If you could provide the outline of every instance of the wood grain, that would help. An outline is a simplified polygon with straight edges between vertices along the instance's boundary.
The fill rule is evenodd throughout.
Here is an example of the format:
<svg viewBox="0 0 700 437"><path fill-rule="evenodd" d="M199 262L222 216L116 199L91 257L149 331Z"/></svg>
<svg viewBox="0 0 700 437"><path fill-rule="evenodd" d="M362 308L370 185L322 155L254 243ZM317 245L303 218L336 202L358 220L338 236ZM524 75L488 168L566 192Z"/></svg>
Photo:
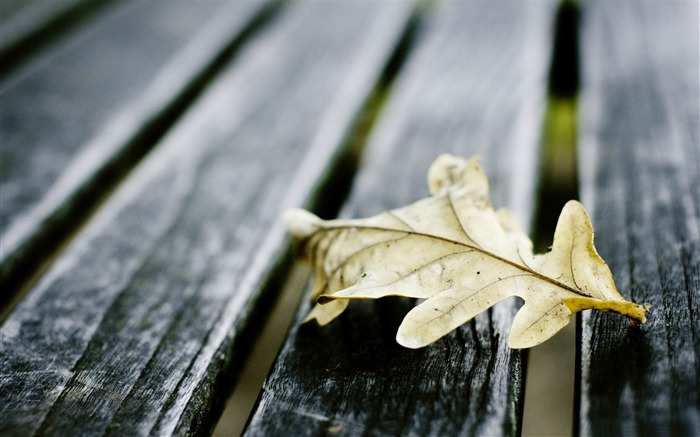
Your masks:
<svg viewBox="0 0 700 437"><path fill-rule="evenodd" d="M418 200L428 194L425 177L429 165L442 151L467 156L479 153L491 181L495 204L511 206L527 225L532 217L539 151L539 136L545 104L547 71L551 44L551 29L557 2L504 2L456 1L439 3L419 25L413 49L390 93L388 105L369 141L362 166L343 215L360 218ZM524 373L521 353L508 349L506 339L517 302L507 301L427 348L416 350L401 348L395 341L397 327L412 303L406 300L388 298L377 301L353 302L346 313L325 327L298 324L310 307L307 301L299 308L296 322L265 384L245 436L290 435L516 435L520 430Z"/></svg>
<svg viewBox="0 0 700 437"><path fill-rule="evenodd" d="M72 434L146 435L208 434L237 371L242 367L249 344L255 340L255 328L271 305L275 290L268 281L279 273L289 247L279 216L285 207L309 205L321 183L340 164L345 137L401 37L415 3L409 2L307 2L290 3L269 29L247 43L229 67L135 171L1 327L0 423L3 435Z"/></svg>
<svg viewBox="0 0 700 437"><path fill-rule="evenodd" d="M2 152L0 231L4 248L0 255L0 279L5 297L21 279L47 257L115 179L128 170L147 150L182 108L222 54L267 3L246 1L171 2L127 1L115 6L72 34L39 53L23 68L1 81L0 88L3 109L0 113Z"/></svg>
<svg viewBox="0 0 700 437"><path fill-rule="evenodd" d="M596 1L583 3L583 118L580 154L582 201L591 211L597 234L596 245L615 275L617 286L625 298L652 305L647 324L632 328L626 320L599 313L584 314L580 355L580 417L577 431L582 435L700 435L700 179L700 79L698 3L693 1Z"/></svg>

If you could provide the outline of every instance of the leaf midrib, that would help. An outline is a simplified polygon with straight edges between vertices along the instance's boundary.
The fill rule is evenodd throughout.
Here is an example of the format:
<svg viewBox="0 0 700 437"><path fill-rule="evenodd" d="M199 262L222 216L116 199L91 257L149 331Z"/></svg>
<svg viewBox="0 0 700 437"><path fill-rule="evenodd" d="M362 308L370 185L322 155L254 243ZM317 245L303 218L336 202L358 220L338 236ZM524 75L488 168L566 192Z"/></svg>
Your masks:
<svg viewBox="0 0 700 437"><path fill-rule="evenodd" d="M570 286L554 279L528 267L517 263L486 250L480 247L437 235L430 234L413 230L404 230L373 226L348 225L340 226L326 226L321 224L319 230L308 236L308 240L322 230L326 231L344 229L361 229L382 232L400 233L433 239L465 247L471 249L528 273L541 280L568 291L586 297L596 299L595 297L579 289Z"/></svg>

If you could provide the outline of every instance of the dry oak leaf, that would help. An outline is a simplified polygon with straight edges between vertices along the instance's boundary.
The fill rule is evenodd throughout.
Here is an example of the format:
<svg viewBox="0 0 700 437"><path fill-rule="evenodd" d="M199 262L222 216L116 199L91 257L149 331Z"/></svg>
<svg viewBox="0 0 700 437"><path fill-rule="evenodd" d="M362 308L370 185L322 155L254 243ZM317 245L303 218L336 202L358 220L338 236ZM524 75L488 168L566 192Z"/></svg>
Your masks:
<svg viewBox="0 0 700 437"><path fill-rule="evenodd" d="M407 314L398 330L397 343L409 348L421 348L437 340L502 300L515 295L526 301L514 318L508 341L510 348L528 348L544 342L568 324L573 313L587 309L616 312L628 317L633 323L645 323L649 306L626 302L617 290L610 270L594 249L592 225L582 205L574 200L566 203L558 221L551 250L547 254L533 255L531 242L509 210L494 211L489 201L488 182L475 157L467 160L443 154L431 166L427 177L431 196L405 207L364 219L324 221L304 210L288 211L286 220L291 233L299 245L302 258L313 266L315 277L313 297L318 302L306 320L325 325L343 312L351 299L375 299L387 296L400 296L425 299Z"/></svg>

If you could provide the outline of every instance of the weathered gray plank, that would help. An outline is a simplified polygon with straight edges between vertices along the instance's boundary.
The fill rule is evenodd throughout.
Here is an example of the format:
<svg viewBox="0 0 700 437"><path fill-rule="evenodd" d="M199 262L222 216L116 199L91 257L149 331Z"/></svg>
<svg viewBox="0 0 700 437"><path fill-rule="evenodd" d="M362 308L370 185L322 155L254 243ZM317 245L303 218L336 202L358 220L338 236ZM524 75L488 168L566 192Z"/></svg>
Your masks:
<svg viewBox="0 0 700 437"><path fill-rule="evenodd" d="M387 108L369 142L365 159L344 214L359 218L404 205L427 195L425 176L430 163L443 151L465 156L480 153L491 180L496 205L510 205L527 225L532 217L538 159L539 135L545 104L547 71L551 44L551 27L557 2L513 2L455 1L439 3L419 28L415 48L398 79ZM325 327L294 326L266 382L245 435L319 435L338 433L345 435L517 435L521 420L523 371L521 353L508 349L506 341L516 302L507 301L436 343L420 350L403 349L395 343L396 328L412 304L406 300L388 299L375 302L353 302L345 314ZM309 302L302 303L297 316L297 324L309 309Z"/></svg>
<svg viewBox="0 0 700 437"><path fill-rule="evenodd" d="M4 433L31 434L202 434L209 431L232 376L244 361L247 345L255 336L251 328L270 305L275 290L264 285L276 273L289 246L279 217L285 206L309 204L321 180L331 172L342 154L340 146L400 38L411 13L413 2L309 2L290 3L269 29L245 45L237 59L133 173L33 291L4 322L1 332L0 421Z"/></svg>
<svg viewBox="0 0 700 437"><path fill-rule="evenodd" d="M624 297L653 305L647 324L633 329L626 320L596 313L584 314L582 331L579 429L580 435L700 435L700 259L700 90L698 1L596 1L583 3L583 119L580 153L582 199L590 207L597 234L596 245L613 272Z"/></svg>
<svg viewBox="0 0 700 437"><path fill-rule="evenodd" d="M0 6L0 27L2 27L2 37L0 41L0 71L4 72L18 58L25 57L38 45L49 42L60 30L76 23L91 13L112 2L114 0L69 0L53 1L31 0L4 0Z"/></svg>
<svg viewBox="0 0 700 437"><path fill-rule="evenodd" d="M0 259L0 281L5 295L24 270L31 270L60 240L64 230L79 220L109 181L149 148L149 143L177 112L188 96L255 15L267 3L252 1L218 1L198 2L168 1L147 2L134 0L116 6L64 41L41 54L28 65L0 83L0 113L2 152L0 179L0 233L2 240Z"/></svg>

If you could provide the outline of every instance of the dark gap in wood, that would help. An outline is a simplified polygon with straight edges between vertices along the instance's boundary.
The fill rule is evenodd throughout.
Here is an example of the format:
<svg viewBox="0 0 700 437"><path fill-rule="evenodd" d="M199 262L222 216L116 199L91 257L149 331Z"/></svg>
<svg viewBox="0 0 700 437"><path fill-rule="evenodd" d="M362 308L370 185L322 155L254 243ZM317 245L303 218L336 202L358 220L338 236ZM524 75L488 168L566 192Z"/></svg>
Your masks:
<svg viewBox="0 0 700 437"><path fill-rule="evenodd" d="M4 291L0 297L0 323L9 314L17 303L21 300L57 257L119 185L179 119L226 65L233 61L237 52L245 42L267 25L284 5L284 1L274 0L261 9L243 29L194 79L171 103L149 120L145 121L139 132L77 191L72 198L59 209L41 229L28 240L22 249L17 251L15 256L6 260L0 275L0 287Z"/></svg>
<svg viewBox="0 0 700 437"><path fill-rule="evenodd" d="M536 254L546 252L551 245L559 214L567 201L578 198L578 181L576 155L578 132L578 94L580 82L579 61L579 6L575 1L563 0L557 13L549 77L548 99L542 138L542 153L533 231L533 241ZM526 374L525 392L526 398L523 414L523 434L571 434L576 427L577 409L575 394L579 359L575 343L578 320L577 316L575 321L549 341L528 351L525 362ZM565 392L566 398L559 405L566 408L571 401L571 421L555 423L553 419L541 415L548 413L555 417L562 417L557 405L545 405L546 399L555 395L552 391ZM562 385L556 386L556 373L565 372L559 378ZM539 393L543 387L549 394ZM552 369L542 369L549 365ZM568 386L563 386L565 380Z"/></svg>
<svg viewBox="0 0 700 437"><path fill-rule="evenodd" d="M49 42L64 36L73 29L85 23L107 6L115 2L115 0L95 0L91 1L83 1L57 14L38 27L19 38L0 51L0 79L20 65L36 52L40 50Z"/></svg>
<svg viewBox="0 0 700 437"><path fill-rule="evenodd" d="M543 135L543 149L538 194L537 210L535 215L534 236L533 240L536 252L543 252L551 243L559 214L564 204L569 200L578 198L578 181L576 161L577 123L577 97L579 86L579 8L574 1L564 0L557 13L555 35L549 78L549 95Z"/></svg>
<svg viewBox="0 0 700 437"><path fill-rule="evenodd" d="M229 397L226 401L225 408L218 421L214 421L213 435L224 436L240 435L252 410L264 381L282 345L295 314L291 309L297 307L303 294L310 275L309 268L295 263L284 277L285 281L278 286L280 291L277 295L277 301L269 305L272 309L267 316L266 321L262 322L254 334L255 340L251 346L252 350L246 363L238 375L229 382L231 388Z"/></svg>
<svg viewBox="0 0 700 437"><path fill-rule="evenodd" d="M580 52L579 36L580 8L575 0L562 0L556 19L555 37L553 51L553 56L549 74L549 93L562 98L572 98L577 95L580 85L580 70L579 66Z"/></svg>

